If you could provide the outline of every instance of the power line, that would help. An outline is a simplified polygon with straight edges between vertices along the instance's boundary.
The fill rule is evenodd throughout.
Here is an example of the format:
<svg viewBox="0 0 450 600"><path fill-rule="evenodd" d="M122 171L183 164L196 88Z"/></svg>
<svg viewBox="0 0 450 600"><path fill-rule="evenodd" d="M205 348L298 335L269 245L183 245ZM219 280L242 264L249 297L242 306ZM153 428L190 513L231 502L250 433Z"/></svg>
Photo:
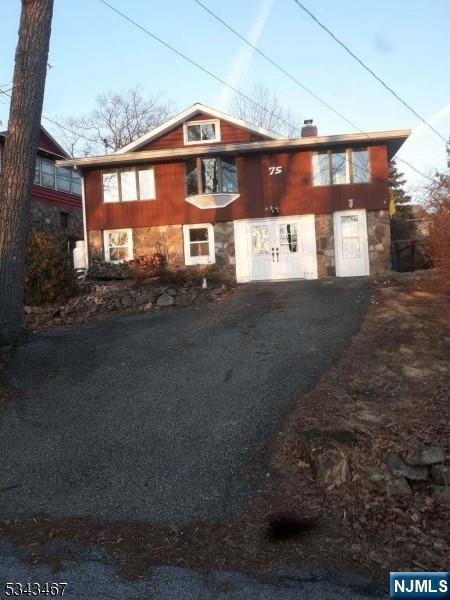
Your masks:
<svg viewBox="0 0 450 600"><path fill-rule="evenodd" d="M228 23L220 17L199 0L193 0L202 8L234 34L241 40L286 76L323 105L349 124L353 129L359 130L359 128L342 114L306 86L299 80L257 47L253 44L236 30Z"/></svg>
<svg viewBox="0 0 450 600"><path fill-rule="evenodd" d="M84 135L82 136L77 132L48 117L42 114L41 117L42 119L47 121L60 128L74 135L81 137L87 141L98 144L98 141L85 137ZM0 94L2 94L6 96L10 99L11 99L11 94L8 94L9 90L7 91L0 90Z"/></svg>
<svg viewBox="0 0 450 600"><path fill-rule="evenodd" d="M158 42L200 70L245 99L265 112L270 113L271 111L224 80L193 59L189 57L170 44L159 37L133 19L110 4L105 0L98 0L103 4L127 21ZM283 118L279 118L279 121L288 126L290 126L289 122Z"/></svg>
<svg viewBox="0 0 450 600"><path fill-rule="evenodd" d="M423 117L379 76L361 59L341 40L325 25L305 6L298 0L293 0L299 8L309 15L311 19L329 35L351 56L387 90L411 112L420 120L432 131L446 143L448 140L446 139Z"/></svg>
<svg viewBox="0 0 450 600"><path fill-rule="evenodd" d="M258 48L245 37L236 30L228 23L205 5L201 0L194 0L198 5L250 47L281 72L296 84L317 100L323 105L369 139L371 139L368 133L363 130L315 93L303 84L300 80L290 73L279 64ZM427 175L426 175L409 162L397 156L398 161L403 163L422 177L432 179Z"/></svg>

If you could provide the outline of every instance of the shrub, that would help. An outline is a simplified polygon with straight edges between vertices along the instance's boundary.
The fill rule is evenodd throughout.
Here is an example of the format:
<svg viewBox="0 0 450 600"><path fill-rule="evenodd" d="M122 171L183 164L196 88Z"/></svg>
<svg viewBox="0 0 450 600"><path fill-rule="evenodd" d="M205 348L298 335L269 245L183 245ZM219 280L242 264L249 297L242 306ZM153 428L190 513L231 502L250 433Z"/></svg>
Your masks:
<svg viewBox="0 0 450 600"><path fill-rule="evenodd" d="M62 301L76 294L78 289L72 267L61 242L49 235L42 232L33 232L30 236L28 244L24 283L25 303L29 305L38 305L50 302L57 302Z"/></svg>

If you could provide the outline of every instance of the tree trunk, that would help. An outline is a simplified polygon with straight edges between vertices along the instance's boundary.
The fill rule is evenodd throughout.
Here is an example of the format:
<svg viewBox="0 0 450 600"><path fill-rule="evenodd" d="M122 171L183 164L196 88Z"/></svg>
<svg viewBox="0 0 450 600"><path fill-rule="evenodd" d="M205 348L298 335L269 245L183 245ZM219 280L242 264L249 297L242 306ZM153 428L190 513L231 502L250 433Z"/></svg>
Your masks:
<svg viewBox="0 0 450 600"><path fill-rule="evenodd" d="M14 75L8 127L0 176L0 342L12 338L23 330L23 281L27 239L30 219L31 197L44 93L53 7L53 0L22 0L22 6L19 30L19 37L16 50Z"/></svg>

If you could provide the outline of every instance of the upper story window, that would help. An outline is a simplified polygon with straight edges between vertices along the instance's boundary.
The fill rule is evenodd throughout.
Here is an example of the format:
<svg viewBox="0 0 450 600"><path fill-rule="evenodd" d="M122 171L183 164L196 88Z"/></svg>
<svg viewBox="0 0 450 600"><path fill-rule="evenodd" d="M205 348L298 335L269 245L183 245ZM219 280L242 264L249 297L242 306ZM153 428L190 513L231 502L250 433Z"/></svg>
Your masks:
<svg viewBox="0 0 450 600"><path fill-rule="evenodd" d="M74 194L81 195L81 179L79 174L74 169L62 167L57 167L53 161L39 157L37 157L36 160L34 184L43 186Z"/></svg>
<svg viewBox="0 0 450 600"><path fill-rule="evenodd" d="M212 193L237 193L237 174L236 165L234 157L197 157L186 160L186 192L187 196Z"/></svg>
<svg viewBox="0 0 450 600"><path fill-rule="evenodd" d="M313 181L313 185L317 186L347 184L354 183L366 183L370 182L370 174L369 155L367 149L348 149L344 150L330 150L313 153L312 161Z"/></svg>
<svg viewBox="0 0 450 600"><path fill-rule="evenodd" d="M211 120L195 121L184 123L184 143L187 144L211 143L220 141L220 121L216 119Z"/></svg>
<svg viewBox="0 0 450 600"><path fill-rule="evenodd" d="M155 190L154 169L147 167L134 167L130 168L126 168L103 171L102 175L103 197L104 202L108 203L147 200L151 200L155 199Z"/></svg>

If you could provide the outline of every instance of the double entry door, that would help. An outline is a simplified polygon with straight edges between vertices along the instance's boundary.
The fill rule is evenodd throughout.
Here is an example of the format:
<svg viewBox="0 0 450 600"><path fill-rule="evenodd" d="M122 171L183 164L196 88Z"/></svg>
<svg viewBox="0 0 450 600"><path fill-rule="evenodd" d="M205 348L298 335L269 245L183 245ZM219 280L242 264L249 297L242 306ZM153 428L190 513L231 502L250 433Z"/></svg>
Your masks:
<svg viewBox="0 0 450 600"><path fill-rule="evenodd" d="M273 280L303 278L317 278L317 272L314 215L295 217L260 219L247 222L247 236L249 249L250 280Z"/></svg>

